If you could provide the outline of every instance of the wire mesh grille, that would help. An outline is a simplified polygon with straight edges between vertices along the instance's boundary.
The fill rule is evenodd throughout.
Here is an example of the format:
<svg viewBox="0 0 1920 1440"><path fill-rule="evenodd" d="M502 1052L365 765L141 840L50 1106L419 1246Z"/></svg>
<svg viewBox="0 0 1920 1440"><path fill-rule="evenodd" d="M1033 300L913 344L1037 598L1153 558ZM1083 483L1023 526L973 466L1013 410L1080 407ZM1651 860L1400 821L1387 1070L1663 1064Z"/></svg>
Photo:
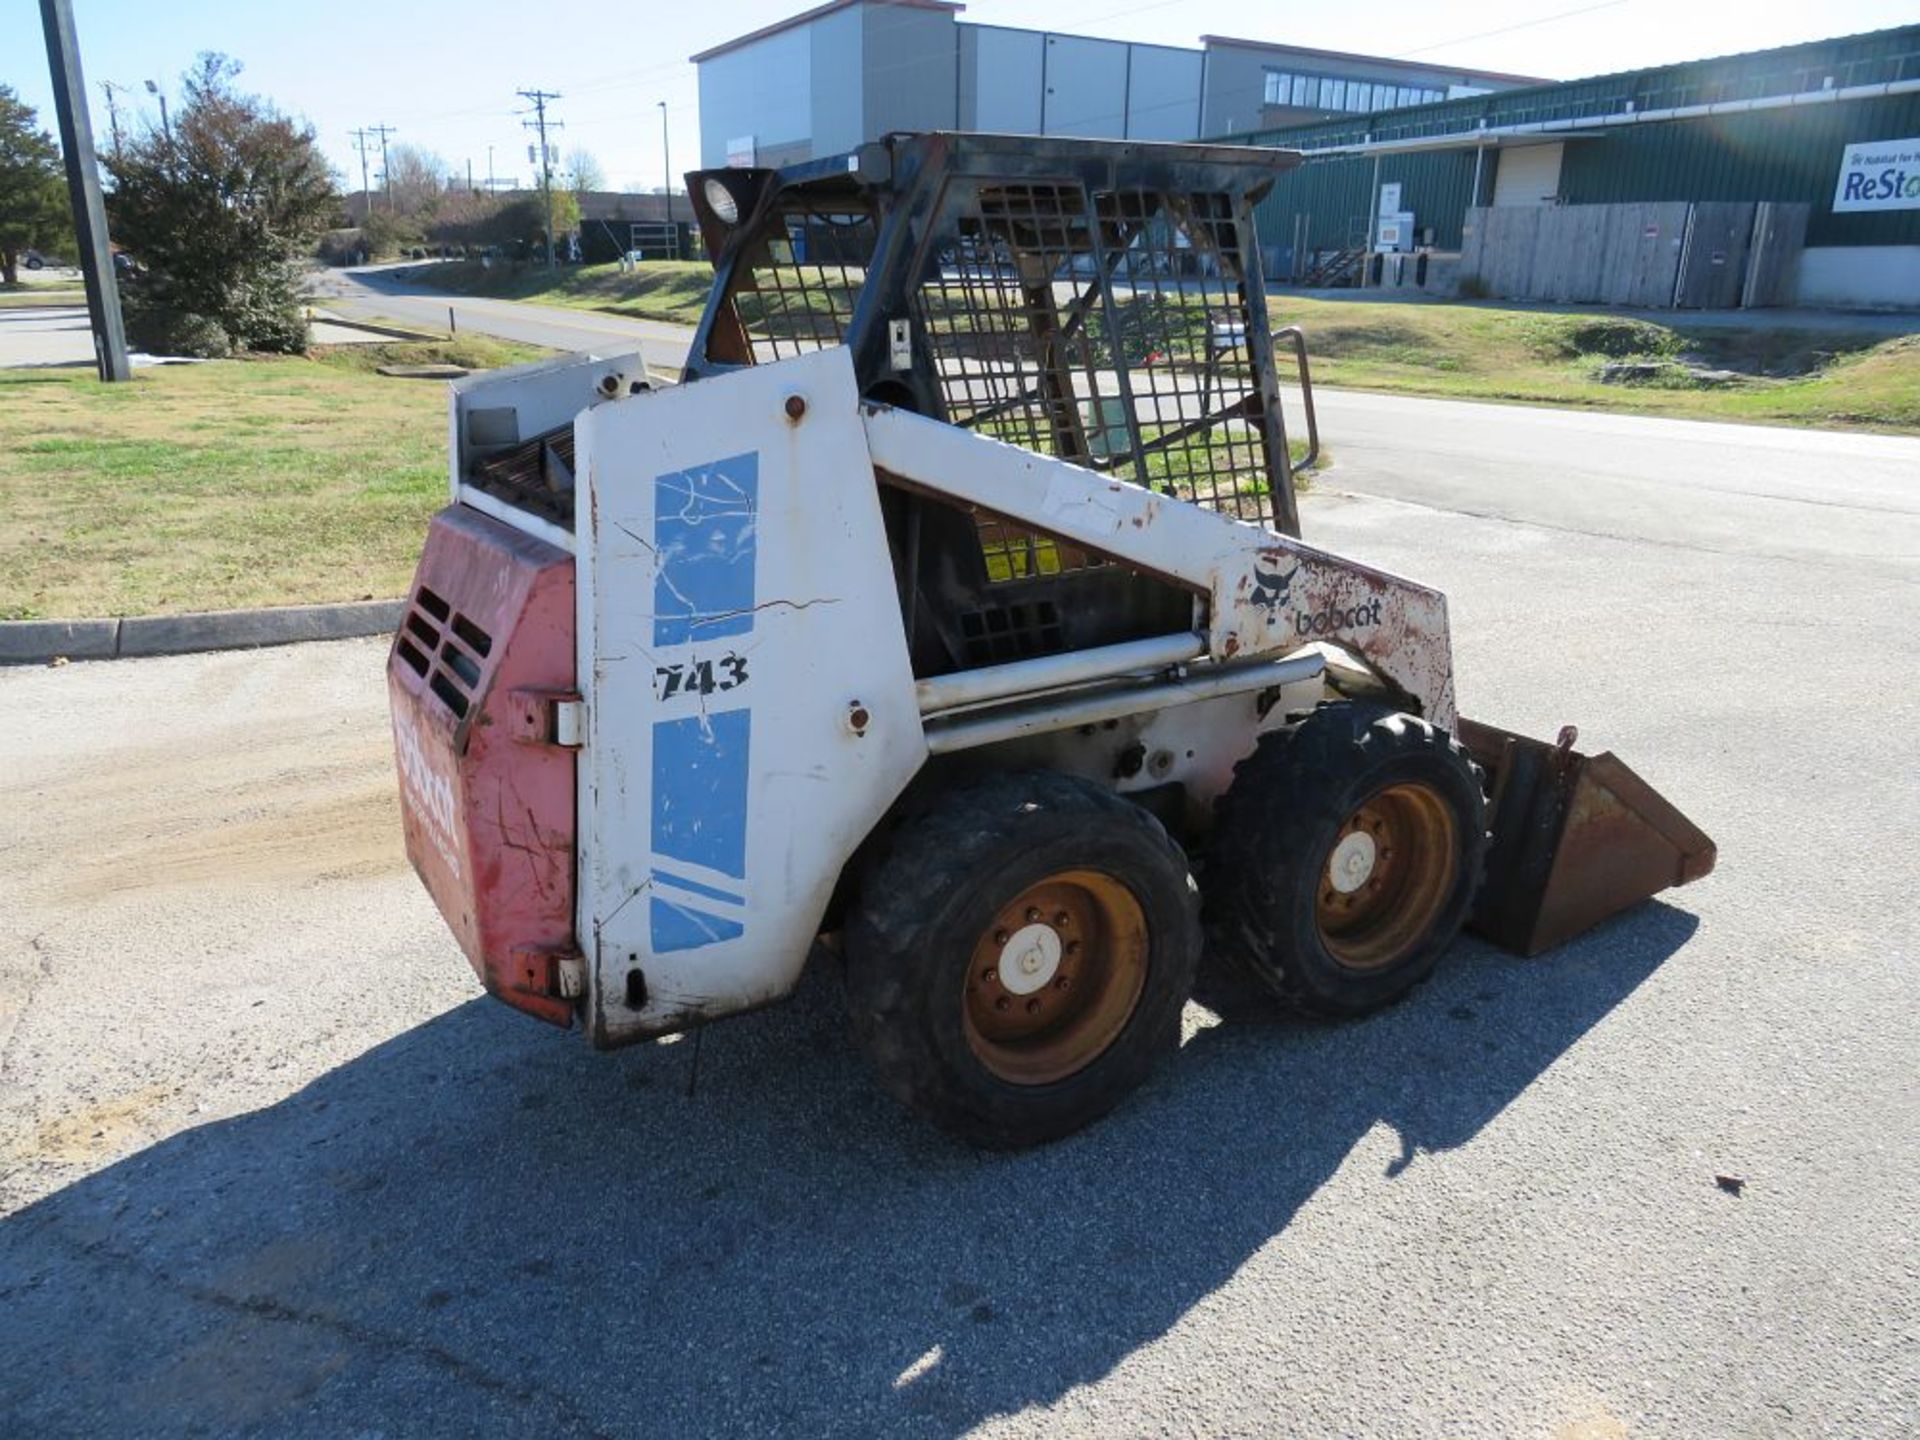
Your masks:
<svg viewBox="0 0 1920 1440"><path fill-rule="evenodd" d="M1088 193L1073 183L983 184L972 187L953 222L953 233L915 295L916 310L951 423L1250 520L1272 521L1274 465L1256 369L1248 350L1241 250L1230 196L1214 193L1172 194L1147 190ZM991 575L1016 578L1074 568L1088 559L993 520L981 527Z"/></svg>
<svg viewBox="0 0 1920 1440"><path fill-rule="evenodd" d="M782 224L771 225L735 284L732 301L754 363L773 361L842 343L875 246L875 217L868 212L808 207L785 210Z"/></svg>

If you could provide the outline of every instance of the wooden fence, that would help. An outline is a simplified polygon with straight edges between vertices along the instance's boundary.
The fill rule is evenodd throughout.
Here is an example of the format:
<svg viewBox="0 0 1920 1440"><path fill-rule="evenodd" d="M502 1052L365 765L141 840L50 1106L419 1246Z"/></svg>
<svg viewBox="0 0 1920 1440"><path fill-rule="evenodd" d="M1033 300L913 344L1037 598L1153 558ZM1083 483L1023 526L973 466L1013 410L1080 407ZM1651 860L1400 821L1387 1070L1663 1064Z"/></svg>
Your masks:
<svg viewBox="0 0 1920 1440"><path fill-rule="evenodd" d="M1481 207L1470 210L1464 226L1460 274L1463 287L1494 297L1614 305L1638 308L1726 308L1785 304L1793 265L1803 242L1809 208L1806 204L1675 201L1604 205Z"/></svg>

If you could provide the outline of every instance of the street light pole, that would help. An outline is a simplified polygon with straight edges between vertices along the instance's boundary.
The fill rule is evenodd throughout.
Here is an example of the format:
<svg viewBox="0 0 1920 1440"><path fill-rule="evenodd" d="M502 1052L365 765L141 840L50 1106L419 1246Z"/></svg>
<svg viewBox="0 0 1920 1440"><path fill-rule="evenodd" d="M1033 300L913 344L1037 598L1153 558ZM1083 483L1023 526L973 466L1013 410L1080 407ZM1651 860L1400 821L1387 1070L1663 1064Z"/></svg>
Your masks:
<svg viewBox="0 0 1920 1440"><path fill-rule="evenodd" d="M657 102L661 113L663 154L663 166L665 173L665 194L666 216L669 229L669 246L671 258L679 259L678 231L674 224L673 205L674 192L668 133L668 114L666 101Z"/></svg>
<svg viewBox="0 0 1920 1440"><path fill-rule="evenodd" d="M166 95L154 80L149 79L144 82L145 87L149 94L157 98L162 120L163 133L170 146L173 140L170 127Z"/></svg>

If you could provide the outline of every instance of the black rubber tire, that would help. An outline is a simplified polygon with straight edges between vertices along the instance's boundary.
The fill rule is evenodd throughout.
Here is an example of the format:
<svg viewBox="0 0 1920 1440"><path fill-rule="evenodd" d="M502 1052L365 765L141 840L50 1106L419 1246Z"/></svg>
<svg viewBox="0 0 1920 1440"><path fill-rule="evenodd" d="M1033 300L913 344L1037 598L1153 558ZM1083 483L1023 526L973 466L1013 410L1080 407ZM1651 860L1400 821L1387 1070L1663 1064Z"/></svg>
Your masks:
<svg viewBox="0 0 1920 1440"><path fill-rule="evenodd" d="M1206 873L1205 903L1210 950L1232 961L1293 1009L1329 1017L1360 1015L1394 1002L1427 978L1468 917L1483 879L1488 843L1486 805L1478 770L1455 736L1419 718L1375 705L1336 701L1322 705L1298 724L1262 736L1254 753L1238 764L1232 784L1216 803L1214 836ZM1391 962L1364 971L1345 964L1328 949L1316 916L1316 900L1340 827L1367 799L1390 785L1428 786L1451 813L1458 842L1455 869L1431 922Z"/></svg>
<svg viewBox="0 0 1920 1440"><path fill-rule="evenodd" d="M1011 1150L1063 1137L1109 1112L1140 1084L1164 1055L1178 1048L1181 1014L1193 985L1201 942L1198 894L1184 853L1152 815L1092 782L1051 772L1023 772L986 778L950 791L929 811L903 823L866 874L847 928L846 985L853 1029L886 1091L942 1129L980 1147ZM1046 1084L1011 1084L983 1063L966 1041L963 995L976 942L1001 907L1044 878L1069 870L1096 871L1121 881L1143 912L1148 936L1146 976L1132 1012L1108 1046L1077 1072Z"/></svg>

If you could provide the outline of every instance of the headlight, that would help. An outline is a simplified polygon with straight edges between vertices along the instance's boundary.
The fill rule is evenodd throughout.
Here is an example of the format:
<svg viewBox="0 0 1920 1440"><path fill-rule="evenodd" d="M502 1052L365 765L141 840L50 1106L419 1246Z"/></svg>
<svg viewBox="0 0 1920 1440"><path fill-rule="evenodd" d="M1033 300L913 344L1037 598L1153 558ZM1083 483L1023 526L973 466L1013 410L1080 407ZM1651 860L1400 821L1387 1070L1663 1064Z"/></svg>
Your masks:
<svg viewBox="0 0 1920 1440"><path fill-rule="evenodd" d="M707 205L724 224L732 225L738 222L738 205L732 192L719 179L710 177L704 181L703 192Z"/></svg>

